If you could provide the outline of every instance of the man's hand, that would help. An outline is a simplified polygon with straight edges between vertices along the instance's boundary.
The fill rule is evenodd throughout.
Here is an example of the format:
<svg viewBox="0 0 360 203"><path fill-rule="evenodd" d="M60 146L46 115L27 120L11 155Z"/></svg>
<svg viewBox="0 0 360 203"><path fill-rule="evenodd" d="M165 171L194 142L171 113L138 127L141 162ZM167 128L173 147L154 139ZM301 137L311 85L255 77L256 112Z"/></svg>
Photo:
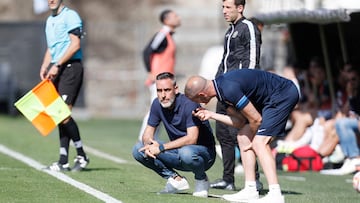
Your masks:
<svg viewBox="0 0 360 203"><path fill-rule="evenodd" d="M57 75L59 71L59 69L54 63L54 66L53 64L47 73L46 78L46 79L50 79L50 80L54 79Z"/></svg>
<svg viewBox="0 0 360 203"><path fill-rule="evenodd" d="M46 66L42 66L40 70L40 79L42 80L46 79L47 73L47 67Z"/></svg>
<svg viewBox="0 0 360 203"><path fill-rule="evenodd" d="M155 82L156 78L153 74L150 73L149 72L145 81L145 85L148 86L150 86Z"/></svg>
<svg viewBox="0 0 360 203"><path fill-rule="evenodd" d="M206 109L202 107L200 107L196 109L191 113L202 121L204 121L210 119L213 113L213 112Z"/></svg>
<svg viewBox="0 0 360 203"><path fill-rule="evenodd" d="M149 140L151 144L147 144L143 147L139 149L139 151L143 151L144 152L146 156L156 159L156 156L160 153L159 146L160 144L156 141L152 139Z"/></svg>

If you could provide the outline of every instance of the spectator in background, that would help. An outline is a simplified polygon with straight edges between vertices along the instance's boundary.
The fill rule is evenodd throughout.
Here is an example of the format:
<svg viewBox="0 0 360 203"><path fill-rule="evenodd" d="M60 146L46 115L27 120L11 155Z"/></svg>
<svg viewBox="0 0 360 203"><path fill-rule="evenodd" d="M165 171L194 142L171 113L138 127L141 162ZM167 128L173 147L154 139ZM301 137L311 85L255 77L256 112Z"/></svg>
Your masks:
<svg viewBox="0 0 360 203"><path fill-rule="evenodd" d="M321 64L319 58L315 57L310 61L308 70L306 72L306 78L304 78L304 81L299 80L302 99L297 106L290 116L292 123L292 127L286 136L284 140L286 142L291 143L295 142L301 138L304 134L307 128L314 124L315 119L322 119L321 123L332 117L331 100L330 94L329 85L327 81L325 72L324 68Z"/></svg>
<svg viewBox="0 0 360 203"><path fill-rule="evenodd" d="M347 94L348 95L349 111L346 117L341 118L337 119L335 124L336 132L339 137L339 142L342 150L346 158L341 168L337 169L320 171L324 174L333 175L343 175L350 174L356 171L356 166L360 165L360 151L357 139L357 134L359 134L359 129L360 123L359 119L360 113L360 78L358 69L354 68L348 72L347 76L348 76L346 88Z"/></svg>
<svg viewBox="0 0 360 203"><path fill-rule="evenodd" d="M348 111L349 106L345 104L347 104L348 95L347 90L346 90L349 77L349 72L350 74L353 68L353 67L351 63L345 63L339 70L337 74L336 75L336 81L335 85L336 91L336 104L337 110L343 113L347 113Z"/></svg>
<svg viewBox="0 0 360 203"><path fill-rule="evenodd" d="M327 163L326 168L331 168L333 164L337 164L342 162L344 158L344 154L349 157L349 153L341 151L344 147L338 144L340 137L344 137L345 132L338 136L339 129L334 127L339 125L338 120L347 120L346 117L349 113L349 102L344 101L347 97L347 95L358 95L354 89L357 89L355 84L358 78L356 69L351 68L351 64L345 64L337 76L338 85L337 88L337 96L336 101L337 113L331 118L326 120L320 117L316 118L314 124L308 127L298 140L291 142L278 142L277 152L286 152L288 153L297 148L305 145L309 145L323 157L323 162ZM351 163L346 158L343 170L324 170L320 173L329 174L341 174L346 173L346 168L352 168L347 166ZM356 110L356 99L350 107ZM302 123L300 119L298 123ZM349 133L345 134L349 136ZM295 110L294 112L299 110Z"/></svg>
<svg viewBox="0 0 360 203"><path fill-rule="evenodd" d="M168 180L164 189L159 193L178 193L190 188L186 179L178 174L175 170L186 171L190 171L194 173L195 177L195 187L194 196L203 197L207 197L209 186L208 178L205 172L214 164L216 156L215 147L215 141L213 135L212 130L208 121L201 121L192 115L192 111L200 107L200 105L191 101L178 91L178 87L174 75L167 72L159 74L156 78L156 83L157 97L151 105L150 114L147 125L142 136L142 141L136 144L133 149L133 156L136 160L162 177ZM157 140L154 136L156 129L162 121L170 141L165 143Z"/></svg>
<svg viewBox="0 0 360 203"><path fill-rule="evenodd" d="M250 69L259 68L260 51L261 41L261 34L258 28L249 20L244 17L243 13L245 6L245 0L223 0L222 9L225 20L230 24L230 28L226 31L224 41L224 50L222 59L215 77L217 77L236 69L248 68ZM222 178L218 179L210 184L210 187L220 189L235 190L234 180L235 158L236 137L238 130L221 122L216 121L216 136L221 147L223 166L223 173ZM216 106L216 113L226 114L226 107L219 101ZM258 190L262 190L262 185L259 179L259 174L257 173Z"/></svg>
<svg viewBox="0 0 360 203"><path fill-rule="evenodd" d="M326 81L325 71L320 61L316 56L310 62L307 74L298 75L301 86L300 89L302 93L302 100L297 106L291 114L290 118L292 125L283 142L282 140L277 142L276 152L281 152L290 153L297 148L308 145L323 157L327 157L333 154L338 142L338 138L335 131L334 123L335 119L332 113L332 107L328 84ZM333 155L332 160L337 162L342 160L340 155L335 160ZM341 116L341 113L337 113L335 117ZM310 76L306 79L305 75ZM328 158L323 160L329 161ZM343 104L338 104L339 107Z"/></svg>
<svg viewBox="0 0 360 203"><path fill-rule="evenodd" d="M47 47L40 70L40 77L42 80L51 78L59 94L64 100L71 110L75 103L81 87L82 86L83 76L82 53L80 40L83 34L82 27L82 21L77 12L68 8L64 5L63 0L48 0L48 5L52 13L47 19L45 29L47 43ZM59 160L48 167L50 170L59 171L69 171L70 167L68 161L69 144L71 139L76 147L77 156L74 160L75 164L72 170L77 171L83 170L88 164L89 160L84 151L77 124L71 116L62 121L58 126L60 141L60 156Z"/></svg>
<svg viewBox="0 0 360 203"><path fill-rule="evenodd" d="M143 51L143 58L146 69L148 73L145 83L145 85L149 87L150 93L150 105L157 96L156 93L155 77L159 74L163 72L169 72L175 75L175 69L176 45L174 40L172 36L174 33L176 28L181 25L181 20L179 16L172 10L167 9L162 11L160 15L160 21L163 25L159 32L158 31L150 41ZM139 140L140 140L146 126L149 115L149 112L147 112L143 120L141 128L139 135ZM158 129L157 130L155 137L157 137Z"/></svg>
<svg viewBox="0 0 360 203"><path fill-rule="evenodd" d="M261 20L254 17L251 17L249 20L254 23L257 27L259 29L260 33L263 31L264 26L264 22L261 21Z"/></svg>
<svg viewBox="0 0 360 203"><path fill-rule="evenodd" d="M324 119L328 119L332 117L332 104L331 100L329 84L327 79L325 69L320 59L315 56L310 62L308 73L309 74L310 88L311 88L307 95L308 101L307 100L308 108L312 109L314 117L323 117Z"/></svg>

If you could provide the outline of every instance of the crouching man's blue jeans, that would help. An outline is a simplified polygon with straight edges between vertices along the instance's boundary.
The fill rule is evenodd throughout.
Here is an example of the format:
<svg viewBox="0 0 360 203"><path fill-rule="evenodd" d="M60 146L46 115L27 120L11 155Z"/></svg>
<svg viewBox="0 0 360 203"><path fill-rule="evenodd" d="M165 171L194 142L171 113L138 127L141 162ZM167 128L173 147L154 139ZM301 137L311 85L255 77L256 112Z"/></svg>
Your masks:
<svg viewBox="0 0 360 203"><path fill-rule="evenodd" d="M206 178L206 171L214 164L216 155L215 147L210 148L200 145L189 145L179 148L165 151L159 154L156 159L150 157L146 157L145 152L139 152L139 149L145 146L139 141L133 148L132 154L135 159L142 164L148 168L153 170L162 177L167 179L168 178L176 176L178 174L173 170L176 169L182 171L190 171L194 173L196 180L202 180Z"/></svg>

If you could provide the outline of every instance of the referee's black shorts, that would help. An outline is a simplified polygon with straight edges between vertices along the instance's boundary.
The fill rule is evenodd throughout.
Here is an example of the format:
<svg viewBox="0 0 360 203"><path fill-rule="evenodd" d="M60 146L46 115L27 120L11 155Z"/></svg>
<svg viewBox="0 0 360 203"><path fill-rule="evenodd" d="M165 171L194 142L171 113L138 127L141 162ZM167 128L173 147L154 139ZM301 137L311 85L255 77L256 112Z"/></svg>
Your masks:
<svg viewBox="0 0 360 203"><path fill-rule="evenodd" d="M81 88L83 80L83 66L81 60L69 60L69 61L63 64L59 70L59 73L53 81L54 84L60 96L62 97L66 104L71 105L73 106L75 103Z"/></svg>

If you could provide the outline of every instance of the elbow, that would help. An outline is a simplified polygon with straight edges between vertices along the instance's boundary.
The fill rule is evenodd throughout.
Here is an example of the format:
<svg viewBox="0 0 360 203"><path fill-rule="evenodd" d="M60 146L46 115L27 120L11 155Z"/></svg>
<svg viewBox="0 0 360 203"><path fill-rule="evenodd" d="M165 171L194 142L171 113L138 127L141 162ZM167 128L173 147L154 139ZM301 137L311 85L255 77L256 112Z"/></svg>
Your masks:
<svg viewBox="0 0 360 203"><path fill-rule="evenodd" d="M193 145L197 144L197 139L192 139L188 141L187 145Z"/></svg>
<svg viewBox="0 0 360 203"><path fill-rule="evenodd" d="M257 120L256 118L256 123L258 123L260 125L262 122L262 117L260 116Z"/></svg>
<svg viewBox="0 0 360 203"><path fill-rule="evenodd" d="M259 118L255 120L256 125L259 127L262 123L262 117L259 117Z"/></svg>
<svg viewBox="0 0 360 203"><path fill-rule="evenodd" d="M80 43L76 43L78 44L75 44L73 48L75 52L79 50L80 50L81 46Z"/></svg>
<svg viewBox="0 0 360 203"><path fill-rule="evenodd" d="M195 137L197 138L193 138L187 139L187 140L185 144L188 145L193 145L197 144L197 139L199 138Z"/></svg>
<svg viewBox="0 0 360 203"><path fill-rule="evenodd" d="M76 41L73 40L70 45L69 49L73 51L74 53L79 50L80 50L81 46L80 40L74 40Z"/></svg>

